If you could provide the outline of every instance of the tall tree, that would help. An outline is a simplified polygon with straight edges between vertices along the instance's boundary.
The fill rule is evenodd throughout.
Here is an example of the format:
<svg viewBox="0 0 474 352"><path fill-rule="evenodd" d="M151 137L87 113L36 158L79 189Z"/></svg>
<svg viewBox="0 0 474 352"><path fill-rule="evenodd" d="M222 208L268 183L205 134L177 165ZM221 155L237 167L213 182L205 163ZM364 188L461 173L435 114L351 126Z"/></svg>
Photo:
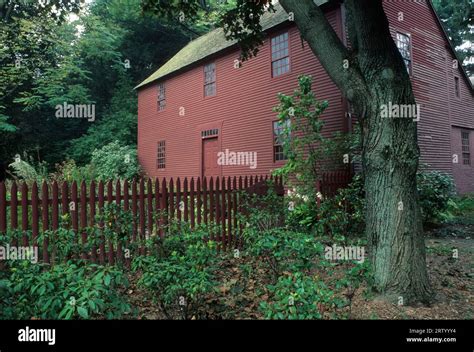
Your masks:
<svg viewBox="0 0 474 352"><path fill-rule="evenodd" d="M432 0L438 14L442 21L444 27L457 51L460 61L465 64L466 71L470 76L474 76L474 3L470 0Z"/></svg>
<svg viewBox="0 0 474 352"><path fill-rule="evenodd" d="M426 268L424 239L416 186L416 175L419 159L419 149L417 143L417 124L410 119L381 119L380 107L389 103L404 105L416 104L411 83L402 57L390 34L388 21L381 1L365 0L343 0L347 11L348 25L352 46L348 49L340 39L317 4L322 2L307 0L280 0L280 4L290 14L301 34L328 74L344 95L352 104L360 119L364 170L367 201L366 227L376 288L390 298L402 297L404 302L429 302L432 295ZM240 40L245 58L257 53L263 37L259 18L272 6L269 0L244 1L237 0L235 6L224 14L222 23L229 38ZM200 1L172 1L144 0L144 9L161 13L184 13L191 18L198 13Z"/></svg>

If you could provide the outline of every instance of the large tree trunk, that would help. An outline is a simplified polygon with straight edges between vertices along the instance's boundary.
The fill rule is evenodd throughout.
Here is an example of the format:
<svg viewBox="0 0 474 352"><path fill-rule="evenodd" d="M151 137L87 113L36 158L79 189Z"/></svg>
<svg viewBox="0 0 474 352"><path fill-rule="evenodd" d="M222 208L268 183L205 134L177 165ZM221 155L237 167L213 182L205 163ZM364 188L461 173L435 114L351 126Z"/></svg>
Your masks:
<svg viewBox="0 0 474 352"><path fill-rule="evenodd" d="M397 302L405 304L417 301L427 303L431 295L425 260L425 248L416 188L416 175L419 153L416 141L416 124L409 119L388 119L384 121L380 117L380 106L390 101L394 104L415 103L410 93L403 95L403 87L389 87L383 78L373 77L371 88L376 99L370 103L366 116L362 121L363 147L363 166L365 181L367 211L366 216L366 232L369 246L369 250L376 288Z"/></svg>
<svg viewBox="0 0 474 352"><path fill-rule="evenodd" d="M279 0L286 11L294 13L295 23L329 75L353 105L360 118L362 135L362 145L367 205L366 228L376 288L382 293L400 303L409 304L417 301L426 303L432 298L426 266L425 251L420 212L417 196L416 177L419 157L416 122L409 118L393 119L381 117L381 106L390 104L410 105L415 103L410 80L403 61L390 34L387 19L380 1L366 0L346 0L352 50L348 51L337 37L320 9L310 0ZM343 62L350 62L349 67L344 68Z"/></svg>

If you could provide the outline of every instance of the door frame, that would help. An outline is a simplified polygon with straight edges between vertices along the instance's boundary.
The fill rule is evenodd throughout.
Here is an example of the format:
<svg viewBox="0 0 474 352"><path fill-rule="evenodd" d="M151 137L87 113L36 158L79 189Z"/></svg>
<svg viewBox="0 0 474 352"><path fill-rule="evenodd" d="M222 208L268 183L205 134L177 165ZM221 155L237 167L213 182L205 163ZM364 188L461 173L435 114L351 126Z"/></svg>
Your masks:
<svg viewBox="0 0 474 352"><path fill-rule="evenodd" d="M196 129L196 135L199 140L199 149L198 147L199 155L199 171L198 173L202 180L204 177L204 169L203 165L204 157L204 140L217 137L218 148L222 151L222 144L223 128L224 120L219 120L221 121L217 121L209 123L198 125ZM203 137L201 133L207 130L211 130L216 128L219 132L215 135ZM223 171L222 165L219 173L219 177L222 177Z"/></svg>

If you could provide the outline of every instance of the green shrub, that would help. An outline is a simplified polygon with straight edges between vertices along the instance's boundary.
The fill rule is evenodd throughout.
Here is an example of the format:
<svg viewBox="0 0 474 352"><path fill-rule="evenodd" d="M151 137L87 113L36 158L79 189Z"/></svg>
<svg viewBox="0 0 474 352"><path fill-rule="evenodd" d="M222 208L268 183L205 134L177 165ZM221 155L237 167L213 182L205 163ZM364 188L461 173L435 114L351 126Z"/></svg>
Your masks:
<svg viewBox="0 0 474 352"><path fill-rule="evenodd" d="M184 233L179 233L175 235L170 235L159 241L159 256L139 257L134 259L132 263L132 270L143 272L138 284L149 290L154 296L167 318L174 318L189 319L199 316L199 312L205 301L203 297L214 290L217 284L214 280L214 276L217 254L215 242L208 240L208 234L202 230L189 231L185 229Z"/></svg>
<svg viewBox="0 0 474 352"><path fill-rule="evenodd" d="M140 170L138 164L136 148L131 146L123 146L117 141L115 141L106 145L100 149L96 149L92 154L92 158L91 162L98 178L103 180L126 179L131 179L137 176Z"/></svg>
<svg viewBox="0 0 474 352"><path fill-rule="evenodd" d="M440 218L443 223L447 223L470 224L474 224L474 195L466 195L461 197L454 197L448 200L447 208L442 212L440 214Z"/></svg>
<svg viewBox="0 0 474 352"><path fill-rule="evenodd" d="M47 269L42 265L33 264L27 261L13 262L7 271L2 273L0 277L0 295L3 299L0 303L0 319L29 319L33 318L48 319L87 319L104 316L109 319L119 318L132 310L124 297L120 292L128 286L128 282L123 272L113 267L107 267L90 264L84 265L71 263L59 264Z"/></svg>
<svg viewBox="0 0 474 352"><path fill-rule="evenodd" d="M266 319L289 319L293 320L312 319L321 319L323 316L323 311L330 307L340 307L345 303L342 299L336 298L333 291L328 288L324 282L308 275L297 272L280 277L277 283L268 287L271 296L268 301L261 301L260 308Z"/></svg>
<svg viewBox="0 0 474 352"><path fill-rule="evenodd" d="M319 219L316 225L316 232L321 236L326 235L333 238L342 236L347 237L355 236L359 237L364 234L365 222L365 198L362 175L355 175L352 181L347 188L340 189L334 197L323 198L317 214Z"/></svg>
<svg viewBox="0 0 474 352"><path fill-rule="evenodd" d="M448 200L455 195L455 185L452 176L438 171L431 171L429 172L419 172L417 176L417 182L419 199L419 203L421 208L424 223L436 223L440 221L441 217L441 213L445 211L448 207Z"/></svg>
<svg viewBox="0 0 474 352"><path fill-rule="evenodd" d="M89 182L95 180L96 176L95 171L93 165L78 166L74 160L67 160L59 164L56 164L56 172L52 173L50 178L55 180L58 182L64 182L62 181L70 182L74 181L79 182L85 181Z"/></svg>

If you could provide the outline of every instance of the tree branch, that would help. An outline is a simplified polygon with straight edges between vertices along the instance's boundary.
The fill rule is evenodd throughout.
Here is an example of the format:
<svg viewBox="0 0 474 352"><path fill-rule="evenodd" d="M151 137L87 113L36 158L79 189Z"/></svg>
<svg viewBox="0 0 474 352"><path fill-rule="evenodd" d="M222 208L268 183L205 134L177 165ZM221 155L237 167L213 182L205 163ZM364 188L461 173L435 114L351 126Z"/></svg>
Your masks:
<svg viewBox="0 0 474 352"><path fill-rule="evenodd" d="M366 84L356 59L351 54L344 45L328 21L323 12L312 0L280 0L280 3L288 13L293 13L296 24L301 34L319 60L321 64L333 81L350 102L357 102L360 106L364 106L367 98L367 93Z"/></svg>

